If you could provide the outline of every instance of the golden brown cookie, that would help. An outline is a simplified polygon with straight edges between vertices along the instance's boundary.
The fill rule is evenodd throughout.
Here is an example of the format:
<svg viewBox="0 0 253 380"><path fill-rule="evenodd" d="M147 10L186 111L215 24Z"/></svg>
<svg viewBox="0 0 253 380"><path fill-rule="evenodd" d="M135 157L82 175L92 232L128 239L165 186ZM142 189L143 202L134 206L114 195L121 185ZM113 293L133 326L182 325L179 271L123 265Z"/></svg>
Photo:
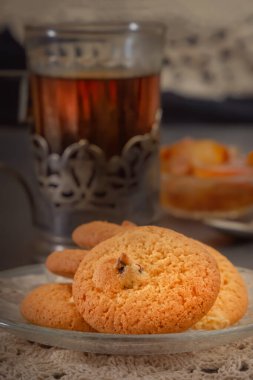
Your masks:
<svg viewBox="0 0 253 380"><path fill-rule="evenodd" d="M94 222L87 223L79 226L73 231L72 238L77 245L82 248L92 248L101 242L107 239L112 237L121 232L123 232L128 229L137 226L133 223L128 221L123 221L122 225L117 224L104 221L92 221Z"/></svg>
<svg viewBox="0 0 253 380"><path fill-rule="evenodd" d="M124 220L121 224L121 226L126 227L136 227L138 226L134 223L130 221L126 220Z"/></svg>
<svg viewBox="0 0 253 380"><path fill-rule="evenodd" d="M158 227L148 226L146 227L137 227L105 241L93 248L90 255L85 256L78 268L73 281L73 298L80 313L91 326L98 331L108 333L133 334L150 334L178 332L188 329L205 315L215 302L220 286L220 279L219 272L216 262L204 247L192 240L173 231Z"/></svg>
<svg viewBox="0 0 253 380"><path fill-rule="evenodd" d="M82 331L89 332L94 331L84 320L80 315L75 306L72 296L72 286L69 284L60 284L52 283L50 284L46 284L32 290L24 299L21 304L20 309L21 313L25 319L34 324L42 326L61 329Z"/></svg>
<svg viewBox="0 0 253 380"><path fill-rule="evenodd" d="M221 278L221 285L219 294L213 306L209 311L193 328L209 330L220 329L230 326L240 320L247 311L248 303L248 298L246 286L240 274L230 261L224 256L211 247L208 247L210 253L215 259L219 267Z"/></svg>
<svg viewBox="0 0 253 380"><path fill-rule="evenodd" d="M53 273L60 276L71 278L73 278L76 271L79 265L83 258L89 251L85 250L73 249L64 249L66 250L52 252L47 258L45 264L48 270Z"/></svg>

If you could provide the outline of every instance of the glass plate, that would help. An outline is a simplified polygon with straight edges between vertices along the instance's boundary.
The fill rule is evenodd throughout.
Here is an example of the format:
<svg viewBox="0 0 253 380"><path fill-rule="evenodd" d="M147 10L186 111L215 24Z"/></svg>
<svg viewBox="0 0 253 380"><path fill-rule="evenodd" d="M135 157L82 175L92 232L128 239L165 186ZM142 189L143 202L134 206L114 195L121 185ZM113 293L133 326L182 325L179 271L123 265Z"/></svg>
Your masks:
<svg viewBox="0 0 253 380"><path fill-rule="evenodd" d="M253 238L253 214L250 218L250 221L246 220L244 220L246 221L240 220L218 219L214 218L204 220L204 223L216 229L226 233L232 236L235 236L241 238Z"/></svg>
<svg viewBox="0 0 253 380"><path fill-rule="evenodd" d="M109 354L135 355L162 354L196 351L197 350L209 349L215 346L229 343L235 340L245 338L252 334L253 336L253 271L248 269L240 268L239 269L247 284L249 295L249 308L247 313L240 323L232 327L221 330L211 331L195 331L191 330L181 333L145 335L124 335L112 334L75 332L41 327L30 324L23 319L19 312L19 303L24 296L30 289L48 281L48 277L44 269L44 265L33 265L0 272L0 327L5 329L18 336L25 339L47 345L86 352Z"/></svg>

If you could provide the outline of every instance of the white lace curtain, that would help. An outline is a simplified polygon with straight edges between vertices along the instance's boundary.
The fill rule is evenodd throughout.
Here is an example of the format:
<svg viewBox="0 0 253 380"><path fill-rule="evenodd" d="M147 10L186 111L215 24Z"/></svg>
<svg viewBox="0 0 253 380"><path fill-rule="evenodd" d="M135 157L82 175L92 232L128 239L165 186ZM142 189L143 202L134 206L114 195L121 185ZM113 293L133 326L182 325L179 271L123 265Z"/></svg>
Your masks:
<svg viewBox="0 0 253 380"><path fill-rule="evenodd" d="M108 0L21 0L0 0L0 25L9 24L18 38L23 39L23 25L29 22L86 21L113 20L159 20L165 23L168 29L167 44L165 54L165 62L163 74L163 88L192 96L215 97L221 97L225 95L244 96L253 95L253 0L247 0Z"/></svg>

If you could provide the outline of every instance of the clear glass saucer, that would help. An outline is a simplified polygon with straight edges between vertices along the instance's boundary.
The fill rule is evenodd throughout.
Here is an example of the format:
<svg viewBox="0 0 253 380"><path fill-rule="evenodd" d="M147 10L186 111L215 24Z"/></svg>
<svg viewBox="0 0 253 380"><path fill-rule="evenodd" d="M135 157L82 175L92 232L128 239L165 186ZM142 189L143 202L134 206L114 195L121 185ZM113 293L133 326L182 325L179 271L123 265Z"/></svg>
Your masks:
<svg viewBox="0 0 253 380"><path fill-rule="evenodd" d="M195 331L191 330L181 333L149 335L128 335L74 332L65 330L60 330L36 326L25 321L20 314L19 309L20 302L27 292L34 287L49 281L43 265L31 265L0 272L0 327L24 339L47 345L85 352L121 355L143 355L177 353L208 349L253 335L253 270L241 268L239 269L247 284L249 295L249 308L247 313L243 319L236 325L232 327L220 330L212 331Z"/></svg>

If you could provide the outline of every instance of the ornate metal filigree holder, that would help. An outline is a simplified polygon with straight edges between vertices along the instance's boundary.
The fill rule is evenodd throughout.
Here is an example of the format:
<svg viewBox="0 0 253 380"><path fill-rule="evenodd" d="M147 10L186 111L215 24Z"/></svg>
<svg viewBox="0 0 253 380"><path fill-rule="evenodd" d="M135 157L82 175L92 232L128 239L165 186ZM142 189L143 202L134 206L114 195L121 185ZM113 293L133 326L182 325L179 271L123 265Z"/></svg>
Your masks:
<svg viewBox="0 0 253 380"><path fill-rule="evenodd" d="M120 156L114 156L107 161L104 153L98 146L90 144L87 140L82 140L67 147L61 155L49 152L49 148L45 139L38 135L33 136L33 143L36 167L36 171L42 191L47 198L55 207L76 210L91 210L98 211L100 215L104 210L114 210L115 214L120 212L127 202L129 208L129 199L140 187L149 188L147 173L153 165L154 158L157 154L157 139L154 132L140 136L136 136L129 140L124 147Z"/></svg>
<svg viewBox="0 0 253 380"><path fill-rule="evenodd" d="M158 149L158 129L156 124L150 133L133 137L125 144L120 155L106 159L104 152L97 146L90 143L86 140L82 140L67 147L61 155L50 152L47 142L42 136L36 135L32 137L36 173L40 187L40 196L50 214L46 220L41 223L39 214L37 216L38 226L43 225L42 230L50 237L56 238L59 244L62 238L70 237L72 232L76 225L93 220L110 220L118 223L125 219L129 219L140 224L148 223L154 218L157 208L159 184Z"/></svg>

